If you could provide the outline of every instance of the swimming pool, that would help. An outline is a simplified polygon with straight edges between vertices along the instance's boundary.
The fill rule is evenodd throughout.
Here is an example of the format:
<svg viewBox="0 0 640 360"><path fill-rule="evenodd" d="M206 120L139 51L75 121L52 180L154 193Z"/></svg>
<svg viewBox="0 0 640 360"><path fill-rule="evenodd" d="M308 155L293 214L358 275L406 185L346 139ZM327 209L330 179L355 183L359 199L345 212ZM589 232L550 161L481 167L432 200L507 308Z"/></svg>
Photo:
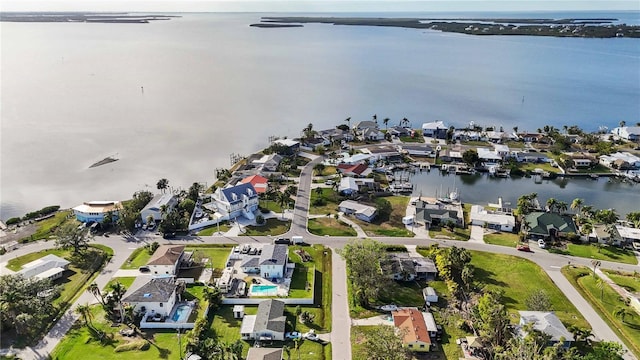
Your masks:
<svg viewBox="0 0 640 360"><path fill-rule="evenodd" d="M256 284L250 286L250 296L277 296L278 291L278 287L275 285L254 285Z"/></svg>
<svg viewBox="0 0 640 360"><path fill-rule="evenodd" d="M177 322L186 322L189 316L191 311L191 307L188 305L181 305L176 308L176 309L172 317L172 321Z"/></svg>

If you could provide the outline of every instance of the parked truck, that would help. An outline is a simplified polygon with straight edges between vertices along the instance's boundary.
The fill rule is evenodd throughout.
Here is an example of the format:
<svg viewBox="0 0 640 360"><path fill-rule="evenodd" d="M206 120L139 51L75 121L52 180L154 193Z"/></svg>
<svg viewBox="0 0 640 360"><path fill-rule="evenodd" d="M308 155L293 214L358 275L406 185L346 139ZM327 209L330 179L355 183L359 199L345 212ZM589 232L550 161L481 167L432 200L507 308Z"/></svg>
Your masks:
<svg viewBox="0 0 640 360"><path fill-rule="evenodd" d="M304 242L303 236L292 236L291 238L291 242L294 246L295 245L303 244Z"/></svg>

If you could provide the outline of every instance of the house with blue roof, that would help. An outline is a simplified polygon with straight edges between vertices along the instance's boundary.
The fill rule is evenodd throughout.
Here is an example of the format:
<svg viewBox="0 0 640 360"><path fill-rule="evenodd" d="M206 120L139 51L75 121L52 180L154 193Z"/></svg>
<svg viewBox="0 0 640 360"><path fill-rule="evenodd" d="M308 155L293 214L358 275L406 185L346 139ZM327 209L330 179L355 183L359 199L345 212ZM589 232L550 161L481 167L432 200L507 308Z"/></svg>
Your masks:
<svg viewBox="0 0 640 360"><path fill-rule="evenodd" d="M259 200L258 194L254 187L249 183L246 183L224 188L218 188L213 195L213 200L217 207L218 212L226 219L233 219L242 216L250 220L255 219L254 212L258 210Z"/></svg>

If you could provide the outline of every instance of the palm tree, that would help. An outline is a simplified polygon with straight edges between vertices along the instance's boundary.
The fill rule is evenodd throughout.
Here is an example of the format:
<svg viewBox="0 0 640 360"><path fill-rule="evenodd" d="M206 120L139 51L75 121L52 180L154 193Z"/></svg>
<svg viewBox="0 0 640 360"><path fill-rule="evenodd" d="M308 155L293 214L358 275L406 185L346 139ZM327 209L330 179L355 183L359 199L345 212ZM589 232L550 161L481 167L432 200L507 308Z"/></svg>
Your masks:
<svg viewBox="0 0 640 360"><path fill-rule="evenodd" d="M549 198L546 203L546 205L550 212L554 212L554 210L556 207L558 203L558 200L554 198Z"/></svg>
<svg viewBox="0 0 640 360"><path fill-rule="evenodd" d="M344 120L348 123L348 127L351 128L350 125L351 117L349 117Z"/></svg>
<svg viewBox="0 0 640 360"><path fill-rule="evenodd" d="M315 132L313 129L313 125L314 124L310 123L303 129L304 137L308 140L313 139Z"/></svg>
<svg viewBox="0 0 640 360"><path fill-rule="evenodd" d="M102 294L98 285L94 282L95 283L90 284L88 288L88 291L94 295L100 304L105 305L104 298L102 295Z"/></svg>
<svg viewBox="0 0 640 360"><path fill-rule="evenodd" d="M287 356L287 360L291 360L291 350L289 346L285 345L283 347L283 351Z"/></svg>
<svg viewBox="0 0 640 360"><path fill-rule="evenodd" d="M557 211L561 214L564 214L568 208L568 206L567 202L563 201L559 201L556 205L556 206Z"/></svg>
<svg viewBox="0 0 640 360"><path fill-rule="evenodd" d="M168 187L168 185L169 181L165 178L161 178L157 183L157 189L162 191L162 193L165 193L165 191Z"/></svg>
<svg viewBox="0 0 640 360"><path fill-rule="evenodd" d="M605 282L601 277L597 277L596 280L596 286L601 292L601 301L603 301L604 290L605 286ZM595 275L595 272L594 273Z"/></svg>
<svg viewBox="0 0 640 360"><path fill-rule="evenodd" d="M290 195L285 192L280 192L277 199L278 203L282 209L282 217L284 220L284 212L285 210L284 205L288 203L290 199Z"/></svg>
<svg viewBox="0 0 640 360"><path fill-rule="evenodd" d="M124 309L121 301L123 296L126 292L126 288L119 282L115 282L110 285L111 295L114 300L118 305L120 310L119 309L120 317L120 322L124 322Z"/></svg>
<svg viewBox="0 0 640 360"><path fill-rule="evenodd" d="M78 304L75 311L81 316L86 326L91 327L92 325L91 321L93 317L90 306L87 304Z"/></svg>
<svg viewBox="0 0 640 360"><path fill-rule="evenodd" d="M581 209L581 211L582 215L589 219L591 219L594 215L594 210L593 206L589 205L583 205Z"/></svg>
<svg viewBox="0 0 640 360"><path fill-rule="evenodd" d="M518 130L518 126L514 126L513 129L514 133L516 133L517 135Z"/></svg>
<svg viewBox="0 0 640 360"><path fill-rule="evenodd" d="M390 120L388 117L383 119L383 123L385 126L385 130L388 130L388 124Z"/></svg>
<svg viewBox="0 0 640 360"><path fill-rule="evenodd" d="M595 278L596 274L596 271L597 267L601 265L601 261L597 260L592 260L591 263L593 267L593 275Z"/></svg>
<svg viewBox="0 0 640 360"><path fill-rule="evenodd" d="M625 318L628 316L630 316L634 314L625 307L619 306L613 312L613 316L617 318L620 318L623 323L625 323Z"/></svg>
<svg viewBox="0 0 640 360"><path fill-rule="evenodd" d="M577 212L580 213L584 202L584 200L580 198L575 198L572 202L570 206L570 207L572 210L576 210L577 208Z"/></svg>

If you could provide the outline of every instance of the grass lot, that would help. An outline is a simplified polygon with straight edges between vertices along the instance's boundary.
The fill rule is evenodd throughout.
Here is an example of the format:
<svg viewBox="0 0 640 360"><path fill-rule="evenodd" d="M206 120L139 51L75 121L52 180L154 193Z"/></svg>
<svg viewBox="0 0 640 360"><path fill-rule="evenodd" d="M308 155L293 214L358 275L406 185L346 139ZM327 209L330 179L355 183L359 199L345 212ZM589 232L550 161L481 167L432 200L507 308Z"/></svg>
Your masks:
<svg viewBox="0 0 640 360"><path fill-rule="evenodd" d="M579 168L575 170L577 171L571 171L571 173L611 173L611 169L605 166L600 164L597 164L591 168Z"/></svg>
<svg viewBox="0 0 640 360"><path fill-rule="evenodd" d="M322 188L322 193L320 194L314 189L311 190L310 201L309 213L315 215L319 215L334 214L338 212L338 206L341 201L345 199L341 196L335 191L331 188Z"/></svg>
<svg viewBox="0 0 640 360"><path fill-rule="evenodd" d="M366 359L366 356L364 344L368 337L372 336L376 337L376 326L351 326L351 331L352 359Z"/></svg>
<svg viewBox="0 0 640 360"><path fill-rule="evenodd" d="M552 308L563 323L588 328L588 324L577 310L539 266L528 260L513 256L474 251L471 251L472 255L471 263L475 268L475 279L480 282L486 284L488 288L500 289L504 291L503 301L511 315L511 319L513 323L518 321L517 311L526 309L525 299L536 290L544 290L550 298Z"/></svg>
<svg viewBox="0 0 640 360"><path fill-rule="evenodd" d="M608 324L611 329L616 333L637 357L640 357L640 316L626 305L619 295L606 283L601 289L598 284L597 279L592 276L592 272L588 269L584 267L563 267L562 272L574 286ZM630 311L631 315L627 315L624 322L613 316L613 312L619 307L627 307Z"/></svg>
<svg viewBox="0 0 640 360"><path fill-rule="evenodd" d="M217 232L218 230L218 226L216 225L217 226L213 226L205 228L199 231L198 231L197 235L200 236L211 236ZM219 228L222 233L229 231L231 227L226 221L225 223L221 224L220 224Z"/></svg>
<svg viewBox="0 0 640 360"><path fill-rule="evenodd" d="M311 234L322 236L326 235L333 236L356 236L357 232L349 225L342 221L336 219L332 217L323 217L325 218L308 219L308 229Z"/></svg>
<svg viewBox="0 0 640 360"><path fill-rule="evenodd" d="M117 277L113 278L107 283L103 289L103 291L107 290L113 284L117 282L120 282L124 287L128 289L132 284L135 281L136 277Z"/></svg>
<svg viewBox="0 0 640 360"><path fill-rule="evenodd" d="M10 259L7 263L6 268L15 272L20 270L24 264L28 263L37 259L39 259L47 255L52 254L64 258L68 259L71 253L69 250L57 249L48 249L37 252L30 253L16 258Z"/></svg>
<svg viewBox="0 0 640 360"><path fill-rule="evenodd" d="M465 241L469 240L471 231L470 228L464 228L454 227L452 232L445 227L435 226L429 229L429 233L430 237L438 239L448 239L461 241Z"/></svg>
<svg viewBox="0 0 640 360"><path fill-rule="evenodd" d="M381 219L377 218L371 223L364 222L354 217L350 218L364 230L367 235L372 236L406 237L412 237L416 235L408 230L402 222L402 218L406 215L406 209L410 198L406 196L391 196L385 198L392 206L392 212L387 220L382 221Z"/></svg>
<svg viewBox="0 0 640 360"><path fill-rule="evenodd" d="M192 245L185 248L186 251L194 251L194 257L198 257L205 258L209 259L206 265L208 267L212 266L216 269L222 269L225 267L227 259L229 255L233 248L233 245Z"/></svg>
<svg viewBox="0 0 640 360"><path fill-rule="evenodd" d="M511 233L503 232L492 232L494 233L485 234L483 238L485 243L510 247L515 247L520 242L519 235Z"/></svg>
<svg viewBox="0 0 640 360"><path fill-rule="evenodd" d="M141 266L146 265L152 254L148 252L149 248L146 246L135 249L121 267L121 269L137 269Z"/></svg>
<svg viewBox="0 0 640 360"><path fill-rule="evenodd" d="M321 173L317 173L314 175L319 176L329 176L337 174L337 168L334 166L325 166L322 172ZM314 172L315 174L315 169Z"/></svg>
<svg viewBox="0 0 640 360"><path fill-rule="evenodd" d="M372 308L366 309L356 302L353 297L351 284L348 280L348 292L350 307L350 317L357 319L366 318L382 314L374 307L390 304L396 304L399 306L414 306L421 307L424 303L421 290L425 287L425 282L401 282L391 281L388 286L383 292L379 300L371 303Z"/></svg>
<svg viewBox="0 0 640 360"><path fill-rule="evenodd" d="M104 318L104 312L100 306L93 306L93 318L92 322L94 327L108 334L104 345L92 335L88 328L79 322L75 324L51 354L51 359L55 360L72 359L134 359L138 360L175 359L179 358L178 339L175 330L147 331L134 339L125 338L118 334L119 329L127 328L124 324L119 327L112 327ZM125 344L131 341L139 341L146 340L150 342L150 347L147 351L135 350L115 353L114 349L119 345ZM185 354L186 342L183 334L182 343L182 354Z"/></svg>
<svg viewBox="0 0 640 360"><path fill-rule="evenodd" d="M282 208L277 201L271 200L265 200L261 199L260 201L259 199L259 205L260 209L267 209L276 213L282 213Z"/></svg>
<svg viewBox="0 0 640 360"><path fill-rule="evenodd" d="M37 226L35 233L28 237L23 238L21 241L33 241L48 238L52 235L56 228L67 221L76 222L78 221L74 218L68 218L71 213L70 209L65 211L59 211L52 217L35 223Z"/></svg>
<svg viewBox="0 0 640 360"><path fill-rule="evenodd" d="M416 130L416 136L413 137L409 136L402 136L400 137L400 141L404 143L425 143L424 137L421 135L420 130Z"/></svg>
<svg viewBox="0 0 640 360"><path fill-rule="evenodd" d="M550 247L549 252L594 259L625 263L628 264L637 264L637 259L632 251L612 246L602 246L599 250L598 246L590 244L576 244L568 243L566 250L551 248Z"/></svg>
<svg viewBox="0 0 640 360"><path fill-rule="evenodd" d="M289 229L291 224L289 220L282 221L279 216L278 218L274 218L266 219L266 223L261 226L246 226L246 232L242 235L249 236L265 236L270 235L274 236L279 235L286 233Z"/></svg>
<svg viewBox="0 0 640 360"><path fill-rule="evenodd" d="M542 169L543 171L547 171L551 173L559 173L559 169L551 166L549 163L518 163L517 168L523 171L533 171L536 169ZM533 153L529 156L533 156L537 153Z"/></svg>
<svg viewBox="0 0 640 360"><path fill-rule="evenodd" d="M640 278L638 274L603 269L602 271L606 273L608 277L618 285L633 293L636 292L640 292Z"/></svg>

